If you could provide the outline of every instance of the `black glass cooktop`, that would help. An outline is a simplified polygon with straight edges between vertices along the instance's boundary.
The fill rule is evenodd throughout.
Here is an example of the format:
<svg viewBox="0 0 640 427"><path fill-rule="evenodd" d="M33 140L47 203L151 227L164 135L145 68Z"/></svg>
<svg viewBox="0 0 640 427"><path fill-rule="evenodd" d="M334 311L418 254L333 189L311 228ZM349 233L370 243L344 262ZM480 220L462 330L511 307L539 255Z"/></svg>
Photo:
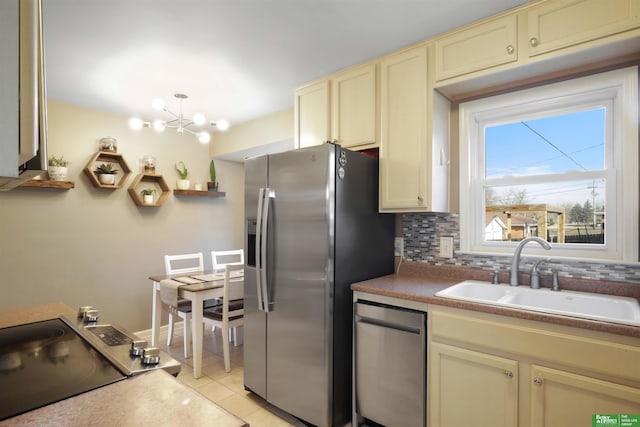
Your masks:
<svg viewBox="0 0 640 427"><path fill-rule="evenodd" d="M127 378L119 371L105 358L60 319L50 320L0 329L0 421L21 413Z"/></svg>

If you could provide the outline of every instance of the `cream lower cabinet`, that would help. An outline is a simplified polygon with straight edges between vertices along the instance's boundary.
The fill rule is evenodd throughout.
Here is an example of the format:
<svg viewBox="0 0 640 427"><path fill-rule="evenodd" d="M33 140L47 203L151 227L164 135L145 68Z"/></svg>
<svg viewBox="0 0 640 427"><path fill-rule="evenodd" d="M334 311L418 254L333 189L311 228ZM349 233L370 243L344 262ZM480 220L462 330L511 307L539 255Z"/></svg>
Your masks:
<svg viewBox="0 0 640 427"><path fill-rule="evenodd" d="M578 425L591 426L593 414L640 414L640 389L600 380L591 377L536 365L532 365L531 370L530 384L531 408L531 426L565 426Z"/></svg>
<svg viewBox="0 0 640 427"><path fill-rule="evenodd" d="M428 82L428 49L426 45L421 45L382 58L380 65L381 80L380 159L380 193L379 206L381 212L401 212L444 211L448 210L448 136L449 102L442 96L430 90Z"/></svg>
<svg viewBox="0 0 640 427"><path fill-rule="evenodd" d="M513 427L517 425L518 393L518 362L513 360L433 342L430 348L430 360L431 366L430 379L430 425L445 427L471 426Z"/></svg>
<svg viewBox="0 0 640 427"><path fill-rule="evenodd" d="M457 426L461 425L539 427L572 426L590 426L595 414L640 414L640 339L514 318L430 305L429 312L430 335L428 360L429 368L429 419L432 426Z"/></svg>

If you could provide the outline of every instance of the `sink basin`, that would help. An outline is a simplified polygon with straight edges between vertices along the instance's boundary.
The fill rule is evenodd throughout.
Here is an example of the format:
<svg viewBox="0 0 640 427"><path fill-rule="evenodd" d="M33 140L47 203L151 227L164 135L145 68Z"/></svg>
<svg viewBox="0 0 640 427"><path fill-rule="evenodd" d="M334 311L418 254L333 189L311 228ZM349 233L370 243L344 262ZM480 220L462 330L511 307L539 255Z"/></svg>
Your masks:
<svg viewBox="0 0 640 427"><path fill-rule="evenodd" d="M466 280L436 293L435 296L461 300L561 315L640 326L640 306L637 300L633 298L564 290L560 291L554 291L547 289L532 289L524 286L514 287L506 285L496 285L481 281Z"/></svg>

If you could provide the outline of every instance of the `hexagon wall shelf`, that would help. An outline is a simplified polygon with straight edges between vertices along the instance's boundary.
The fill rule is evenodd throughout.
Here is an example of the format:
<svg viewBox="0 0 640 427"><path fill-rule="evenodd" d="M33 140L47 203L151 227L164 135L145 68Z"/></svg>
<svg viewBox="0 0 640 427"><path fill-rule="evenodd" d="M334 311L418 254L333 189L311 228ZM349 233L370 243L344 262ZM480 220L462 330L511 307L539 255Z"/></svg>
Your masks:
<svg viewBox="0 0 640 427"><path fill-rule="evenodd" d="M100 151L93 155L83 170L95 187L113 189L120 188L124 185L131 174L131 171L121 154ZM116 177L117 182L113 185L102 184L98 179L97 175L94 171L97 163L114 163L118 165L120 169Z"/></svg>
<svg viewBox="0 0 640 427"><path fill-rule="evenodd" d="M137 175L129 187L128 191L135 204L139 206L150 207L157 207L163 204L170 193L170 188L166 182L162 175L142 173ZM143 186L142 183L147 183L152 184L152 186L156 191L160 189L160 195L154 199L154 203L150 204L144 203L143 197L140 195L140 191L144 188L148 188L150 186Z"/></svg>

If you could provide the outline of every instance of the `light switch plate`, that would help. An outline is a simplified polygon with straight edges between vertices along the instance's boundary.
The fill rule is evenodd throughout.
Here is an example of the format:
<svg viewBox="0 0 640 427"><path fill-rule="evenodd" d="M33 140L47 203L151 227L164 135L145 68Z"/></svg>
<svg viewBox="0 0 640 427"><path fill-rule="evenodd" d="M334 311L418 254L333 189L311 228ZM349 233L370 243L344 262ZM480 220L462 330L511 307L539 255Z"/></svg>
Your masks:
<svg viewBox="0 0 640 427"><path fill-rule="evenodd" d="M395 237L394 244L394 256L398 257L402 257L403 256L404 244L404 238L402 237Z"/></svg>
<svg viewBox="0 0 640 427"><path fill-rule="evenodd" d="M453 258L453 237L440 237L440 256L443 258Z"/></svg>

